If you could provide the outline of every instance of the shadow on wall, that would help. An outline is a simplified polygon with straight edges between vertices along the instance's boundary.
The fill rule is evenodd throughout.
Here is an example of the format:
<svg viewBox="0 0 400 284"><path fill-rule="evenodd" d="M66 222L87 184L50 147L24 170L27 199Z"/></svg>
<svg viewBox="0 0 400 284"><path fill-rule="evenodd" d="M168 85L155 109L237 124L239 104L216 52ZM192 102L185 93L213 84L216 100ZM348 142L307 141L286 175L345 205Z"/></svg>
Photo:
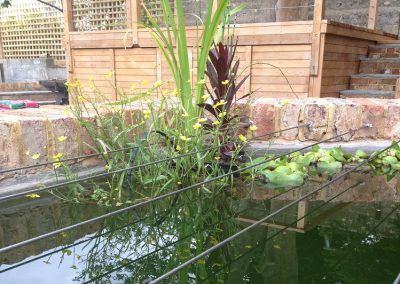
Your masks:
<svg viewBox="0 0 400 284"><path fill-rule="evenodd" d="M4 75L5 83L22 83L20 82L32 83L37 82L43 80L53 80L51 79L66 80L67 78L67 72L66 67L60 66L55 65L53 59L44 57L43 58L29 59L0 59L0 64L3 64Z"/></svg>

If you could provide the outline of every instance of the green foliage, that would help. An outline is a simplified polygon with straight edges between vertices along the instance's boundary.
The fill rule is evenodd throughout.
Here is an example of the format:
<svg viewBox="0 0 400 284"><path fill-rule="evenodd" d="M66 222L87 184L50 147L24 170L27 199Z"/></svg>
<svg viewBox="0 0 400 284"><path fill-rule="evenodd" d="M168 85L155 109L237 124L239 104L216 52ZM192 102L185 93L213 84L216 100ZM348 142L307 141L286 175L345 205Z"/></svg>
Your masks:
<svg viewBox="0 0 400 284"><path fill-rule="evenodd" d="M354 155L344 153L340 147L327 150L322 149L318 146L314 146L311 151L303 154L296 152L288 157L278 158L274 160L274 157L270 155L253 160L244 166L261 163L264 159L269 161L255 167L250 171L243 172L243 176L250 174L253 178L259 178L273 188L281 188L299 186L305 182L305 178L312 175L319 174L331 176L342 171L344 166L362 162L369 158L368 165L375 175L385 175L389 181L400 173L400 147L394 143L391 149L381 153L377 152L371 154L371 156L361 150L357 150Z"/></svg>
<svg viewBox="0 0 400 284"><path fill-rule="evenodd" d="M2 8L6 8L10 6L11 6L11 0L1 0L0 3L0 7Z"/></svg>

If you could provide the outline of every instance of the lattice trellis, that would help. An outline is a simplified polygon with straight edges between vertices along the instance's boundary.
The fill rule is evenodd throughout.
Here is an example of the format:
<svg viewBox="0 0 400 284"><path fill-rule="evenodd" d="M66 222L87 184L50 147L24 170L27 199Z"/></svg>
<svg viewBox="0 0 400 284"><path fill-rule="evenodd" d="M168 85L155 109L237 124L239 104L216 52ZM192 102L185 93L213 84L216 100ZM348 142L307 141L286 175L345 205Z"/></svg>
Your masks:
<svg viewBox="0 0 400 284"><path fill-rule="evenodd" d="M36 58L45 55L61 61L65 60L65 52L62 46L61 40L63 31L64 22L63 14L52 8L37 2L29 2L24 3L15 3L9 8L0 8L0 32L3 55L4 58L12 58L21 59ZM57 1L48 1L58 5Z"/></svg>
<svg viewBox="0 0 400 284"><path fill-rule="evenodd" d="M73 16L74 30L79 31L90 31L113 30L127 29L127 19L126 0L73 0Z"/></svg>

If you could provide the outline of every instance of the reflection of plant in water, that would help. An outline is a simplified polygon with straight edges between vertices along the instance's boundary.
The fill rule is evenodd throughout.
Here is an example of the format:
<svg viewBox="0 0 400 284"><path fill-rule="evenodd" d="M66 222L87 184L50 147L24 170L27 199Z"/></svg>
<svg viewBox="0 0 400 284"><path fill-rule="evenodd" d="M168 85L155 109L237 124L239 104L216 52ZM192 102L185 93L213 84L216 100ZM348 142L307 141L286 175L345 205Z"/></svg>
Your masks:
<svg viewBox="0 0 400 284"><path fill-rule="evenodd" d="M78 281L88 280L107 272L121 265L121 270L99 279L99 283L104 283L105 279L122 281L134 278L134 282L139 283L148 277L154 277L172 268L176 265L222 240L237 230L237 225L232 217L234 213L234 209L228 200L229 195L221 193L218 198L203 196L201 200L192 195L181 196L177 201L162 202L140 211L139 215L147 216L145 221L116 231L93 241L89 252L80 259L85 262L86 267L77 278ZM183 272L179 275L181 283L192 283L188 277L189 271L198 277L207 278L207 260ZM104 229L108 231L132 221L132 214L125 214L106 221ZM230 251L226 251L223 258L228 262ZM149 255L140 259L143 255Z"/></svg>

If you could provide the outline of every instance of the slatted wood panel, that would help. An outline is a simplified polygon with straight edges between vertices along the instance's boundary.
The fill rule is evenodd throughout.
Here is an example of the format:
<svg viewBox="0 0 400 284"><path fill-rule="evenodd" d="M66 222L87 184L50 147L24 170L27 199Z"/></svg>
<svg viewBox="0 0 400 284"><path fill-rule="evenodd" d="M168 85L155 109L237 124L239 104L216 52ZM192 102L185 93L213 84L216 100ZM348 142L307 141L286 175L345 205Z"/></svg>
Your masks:
<svg viewBox="0 0 400 284"><path fill-rule="evenodd" d="M74 70L73 79L79 80L83 87L85 97L90 98L94 98L98 95L89 87L92 79L105 97L112 100L116 99L115 92L113 86L115 84L114 79L114 75L110 76L110 71L115 70L114 61L114 49L91 49L87 50L81 49L76 49L72 51Z"/></svg>
<svg viewBox="0 0 400 284"><path fill-rule="evenodd" d="M157 81L157 72L158 68L157 63L157 52L156 48L135 48L131 49L115 49L115 71L117 86L127 91L133 88L139 91L146 91L151 88L155 81Z"/></svg>
<svg viewBox="0 0 400 284"><path fill-rule="evenodd" d="M339 97L339 92L349 88L350 80L351 75L358 73L359 67L359 58L368 55L368 46L374 43L372 41L350 38L327 34L326 38L324 58L322 73L322 78L321 97Z"/></svg>
<svg viewBox="0 0 400 284"><path fill-rule="evenodd" d="M61 12L35 1L27 1L21 3L17 2L8 8L0 8L0 34L3 53L3 58L16 58L20 59L37 58L46 54L56 60L65 61L65 52L62 46L61 40L63 31L63 15ZM59 1L48 1L57 5Z"/></svg>
<svg viewBox="0 0 400 284"><path fill-rule="evenodd" d="M258 90L254 95L258 97L281 97L296 98L291 89L292 87L298 97L308 97L309 75L309 71L311 52L311 45L267 45L265 46L254 46L252 56L253 68L252 66L251 86L252 90ZM286 75L282 76L281 70Z"/></svg>
<svg viewBox="0 0 400 284"><path fill-rule="evenodd" d="M126 0L70 0L74 2L72 6L73 20L73 26L75 31L88 31L111 30L119 30L127 28L127 21Z"/></svg>

